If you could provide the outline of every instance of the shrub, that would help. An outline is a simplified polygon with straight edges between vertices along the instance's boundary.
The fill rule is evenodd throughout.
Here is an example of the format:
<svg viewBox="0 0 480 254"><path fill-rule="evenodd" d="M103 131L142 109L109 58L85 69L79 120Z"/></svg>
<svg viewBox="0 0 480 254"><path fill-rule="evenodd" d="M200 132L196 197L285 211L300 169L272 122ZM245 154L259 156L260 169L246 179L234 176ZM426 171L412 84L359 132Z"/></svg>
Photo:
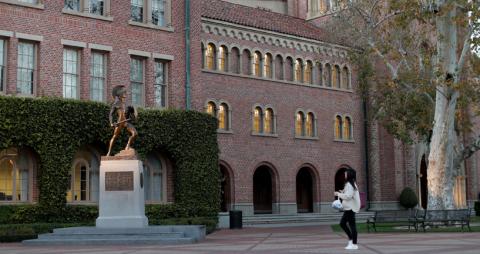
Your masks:
<svg viewBox="0 0 480 254"><path fill-rule="evenodd" d="M53 232L53 229L58 228L78 226L83 226L87 224L69 224L47 223L37 223L33 224L6 224L0 226L0 242L16 242L28 239L36 239L38 234Z"/></svg>
<svg viewBox="0 0 480 254"><path fill-rule="evenodd" d="M399 198L400 204L407 209L415 207L418 203L418 199L415 192L411 189L412 188L407 187L402 190L402 191Z"/></svg>
<svg viewBox="0 0 480 254"><path fill-rule="evenodd" d="M476 201L474 205L475 213L476 211L476 216L480 216L480 201Z"/></svg>

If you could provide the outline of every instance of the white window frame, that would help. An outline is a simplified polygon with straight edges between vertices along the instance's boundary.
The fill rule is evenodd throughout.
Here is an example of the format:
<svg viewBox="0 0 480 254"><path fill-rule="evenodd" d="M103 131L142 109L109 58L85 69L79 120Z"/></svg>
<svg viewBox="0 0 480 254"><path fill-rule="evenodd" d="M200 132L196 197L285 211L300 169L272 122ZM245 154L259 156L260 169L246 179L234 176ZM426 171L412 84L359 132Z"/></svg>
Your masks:
<svg viewBox="0 0 480 254"><path fill-rule="evenodd" d="M35 96L36 94L37 85L38 53L38 43L33 41L21 40L19 40L17 46L17 68L16 93L21 96ZM21 62L19 59L21 58L20 56L20 52L19 48L21 44L28 44L33 46L33 60L32 58L33 67L32 69L26 68L22 66L19 66ZM19 77L20 69L24 69L31 70L32 72L32 78L30 92L28 93L22 93L20 89L19 88L19 81L20 83Z"/></svg>
<svg viewBox="0 0 480 254"><path fill-rule="evenodd" d="M161 0L164 1L164 20L163 24L159 25L153 23L153 0L130 0L130 13L129 24L132 25L140 26L157 29L169 31L173 32L172 24L172 17L171 12L172 0ZM142 2L142 20L134 20L132 14L132 1L138 2Z"/></svg>
<svg viewBox="0 0 480 254"><path fill-rule="evenodd" d="M0 41L2 41L4 45L0 45L2 54L0 57L0 67L1 65L0 74L0 93L6 93L7 89L7 73L8 63L7 59L8 53L8 41L6 38L0 37Z"/></svg>
<svg viewBox="0 0 480 254"><path fill-rule="evenodd" d="M130 81L131 101L132 105L138 107L145 107L145 87L146 82L145 77L145 70L147 59L139 56L132 55L130 59ZM133 69L132 67L133 61L139 61L141 65L142 70L142 80L132 80L132 73ZM134 101L134 84L137 85L141 85L141 90L142 88L141 95L141 102L139 103Z"/></svg>
<svg viewBox="0 0 480 254"><path fill-rule="evenodd" d="M106 100L107 75L107 68L108 54L109 53L101 51L93 50L91 51L90 72L90 81L89 79L90 94L89 96L90 100L95 101L105 102ZM95 60L94 56L96 55L101 55L102 57L102 71L103 75L101 76L96 76L94 75L95 71L94 60ZM93 82L97 80L102 80L102 89L94 89L94 85ZM94 91L101 91L101 94L99 100L94 98L98 96L94 96Z"/></svg>
<svg viewBox="0 0 480 254"><path fill-rule="evenodd" d="M80 99L80 92L81 88L80 81L81 55L81 51L78 49L71 47L65 47L63 50L63 62L62 60L63 66L63 83L62 88L63 94L63 98ZM66 62L65 55L68 51L73 52L75 52L76 60L76 64L75 73L71 72L67 72L69 71L65 69ZM66 94L66 79L65 79L67 75L74 76L75 78L75 83L76 81L75 87L76 91L74 96L69 95L68 97Z"/></svg>
<svg viewBox="0 0 480 254"><path fill-rule="evenodd" d="M169 89L168 83L169 79L168 78L169 65L170 61L165 60L157 58L154 61L154 106L157 108L167 108L168 106L168 87ZM161 64L163 67L163 82L162 84L158 83L156 78L157 68L157 64ZM164 94L163 99L164 100L160 103L164 105L159 105L157 102L158 95L157 92L157 88L159 85ZM162 96L160 93L160 97Z"/></svg>
<svg viewBox="0 0 480 254"><path fill-rule="evenodd" d="M77 15L92 18L102 19L110 21L113 21L113 18L111 16L111 0L99 0L104 2L103 7L103 13L99 14L91 12L91 10L90 5L91 1L97 1L95 0L77 0L78 2L79 10L70 9L66 7L65 0L64 1L64 6L62 12L68 14Z"/></svg>

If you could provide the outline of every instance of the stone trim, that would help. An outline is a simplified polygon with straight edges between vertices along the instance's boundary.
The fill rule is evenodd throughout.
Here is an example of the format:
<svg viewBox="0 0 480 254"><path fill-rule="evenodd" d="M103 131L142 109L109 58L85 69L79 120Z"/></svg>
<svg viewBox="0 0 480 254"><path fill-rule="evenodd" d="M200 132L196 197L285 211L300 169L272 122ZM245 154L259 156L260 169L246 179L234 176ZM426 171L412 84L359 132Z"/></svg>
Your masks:
<svg viewBox="0 0 480 254"><path fill-rule="evenodd" d="M64 39L61 39L61 44L65 46L69 46L82 48L86 48L87 44L88 43L78 41L68 40Z"/></svg>
<svg viewBox="0 0 480 254"><path fill-rule="evenodd" d="M159 59L164 60L172 61L174 60L174 56L172 55L163 54L157 53L152 53L152 57L155 59Z"/></svg>
<svg viewBox="0 0 480 254"><path fill-rule="evenodd" d="M3 30L0 30L0 36L7 37L13 37L14 33L15 32Z"/></svg>
<svg viewBox="0 0 480 254"><path fill-rule="evenodd" d="M16 38L21 39L27 40L34 41L42 42L43 40L43 36L38 35L34 35L21 33L16 32L15 34Z"/></svg>
<svg viewBox="0 0 480 254"><path fill-rule="evenodd" d="M129 25L136 26L153 29L165 31L170 32L174 32L174 28L172 27L165 27L159 26L149 23L143 23L130 20L128 22Z"/></svg>
<svg viewBox="0 0 480 254"><path fill-rule="evenodd" d="M139 56L149 58L151 57L151 53L149 52L138 50L128 49L128 54L131 55Z"/></svg>
<svg viewBox="0 0 480 254"><path fill-rule="evenodd" d="M206 18L202 18L202 32L215 35L250 41L273 46L294 49L298 51L321 54L321 55L333 57L348 58L348 51L354 50L354 49L340 45L294 36L250 27Z"/></svg>
<svg viewBox="0 0 480 254"><path fill-rule="evenodd" d="M20 2L16 0L0 0L0 3L4 3L21 6L31 8L37 9L41 9L41 10L45 9L43 2L44 1L39 0L39 3L35 4L28 3L22 2Z"/></svg>
<svg viewBox="0 0 480 254"><path fill-rule="evenodd" d="M113 51L113 50L112 46L98 44L90 43L88 44L88 48L95 50L105 51L109 51L109 52Z"/></svg>
<svg viewBox="0 0 480 254"><path fill-rule="evenodd" d="M101 20L113 22L113 17L111 16L107 16L97 15L86 12L80 12L72 10L62 9L62 13L64 14L77 16L89 18Z"/></svg>

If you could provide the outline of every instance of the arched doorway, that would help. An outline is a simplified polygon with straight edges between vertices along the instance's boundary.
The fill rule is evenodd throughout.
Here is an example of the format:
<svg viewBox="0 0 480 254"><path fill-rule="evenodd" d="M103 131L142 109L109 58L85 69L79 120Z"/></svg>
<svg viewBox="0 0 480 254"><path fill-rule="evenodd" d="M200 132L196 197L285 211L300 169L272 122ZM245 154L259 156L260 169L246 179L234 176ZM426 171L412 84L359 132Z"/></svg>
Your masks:
<svg viewBox="0 0 480 254"><path fill-rule="evenodd" d="M339 169L335 175L335 191L338 191L343 189L345 184L345 173L346 169L347 168L343 167ZM332 194L333 196L333 193Z"/></svg>
<svg viewBox="0 0 480 254"><path fill-rule="evenodd" d="M296 188L297 210L298 213L309 213L313 212L313 178L309 168L304 167L299 170L296 177Z"/></svg>
<svg viewBox="0 0 480 254"><path fill-rule="evenodd" d="M230 210L230 208L232 201L231 195L232 191L231 182L231 178L230 174L228 170L224 165L220 165L220 174L221 180L220 178L221 190L221 210L222 212L226 212Z"/></svg>
<svg viewBox="0 0 480 254"><path fill-rule="evenodd" d="M421 205L423 209L427 209L428 197L428 190L427 171L427 166L425 156L425 154L422 158L420 168L420 199Z"/></svg>
<svg viewBox="0 0 480 254"><path fill-rule="evenodd" d="M272 214L272 203L273 197L272 186L272 176L271 169L267 166L260 166L255 172L253 178L253 192L254 214Z"/></svg>

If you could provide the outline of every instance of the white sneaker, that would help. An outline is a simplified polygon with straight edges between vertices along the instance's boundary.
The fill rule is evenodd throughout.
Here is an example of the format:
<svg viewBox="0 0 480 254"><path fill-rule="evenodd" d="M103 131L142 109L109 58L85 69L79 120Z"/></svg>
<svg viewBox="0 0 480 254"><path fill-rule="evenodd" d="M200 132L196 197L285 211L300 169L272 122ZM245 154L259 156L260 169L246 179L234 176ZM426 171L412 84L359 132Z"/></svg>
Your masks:
<svg viewBox="0 0 480 254"><path fill-rule="evenodd" d="M353 242L352 240L349 240L347 246L344 248L346 249L350 247L352 247L350 246L354 243Z"/></svg>
<svg viewBox="0 0 480 254"><path fill-rule="evenodd" d="M345 249L350 250L358 250L358 245L357 244L353 244L351 245L346 247Z"/></svg>

